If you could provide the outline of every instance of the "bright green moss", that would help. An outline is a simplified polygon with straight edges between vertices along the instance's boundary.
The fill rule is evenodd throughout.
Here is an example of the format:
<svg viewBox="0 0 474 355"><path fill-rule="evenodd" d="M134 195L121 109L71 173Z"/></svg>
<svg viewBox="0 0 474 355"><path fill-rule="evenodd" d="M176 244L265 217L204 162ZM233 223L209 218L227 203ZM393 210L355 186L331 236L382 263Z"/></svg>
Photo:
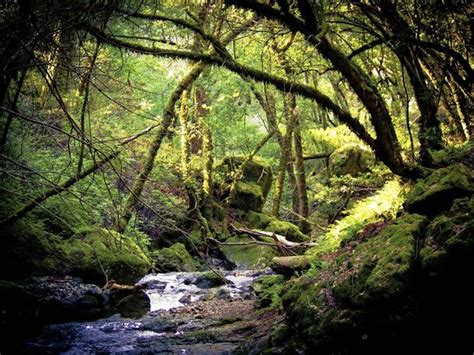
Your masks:
<svg viewBox="0 0 474 355"><path fill-rule="evenodd" d="M259 213L254 211L248 211L245 215L245 219L249 226L256 229L265 229L271 222L275 220L275 218L263 213Z"/></svg>
<svg viewBox="0 0 474 355"><path fill-rule="evenodd" d="M353 176L368 171L369 164L372 157L370 151L357 144L347 144L335 150L330 156L330 168L332 173L338 176L349 174Z"/></svg>
<svg viewBox="0 0 474 355"><path fill-rule="evenodd" d="M234 200L230 202L232 207L246 211L252 210L255 211L261 211L271 187L272 181L272 173L270 165L260 158L254 157L253 160L247 163L241 178L237 184L236 194ZM222 176L232 177L232 172L239 168L242 163L245 159L244 157L225 157L222 161L216 168L216 172ZM229 184L219 184L221 189L221 196L226 196L225 190L229 188Z"/></svg>
<svg viewBox="0 0 474 355"><path fill-rule="evenodd" d="M155 254L156 266L161 270L166 272L175 271L183 271L190 272L197 271L198 266L198 262L194 260L185 247L183 243L174 243L171 247L158 250Z"/></svg>
<svg viewBox="0 0 474 355"><path fill-rule="evenodd" d="M245 219L252 228L257 229L261 229L266 231L275 233L283 236L292 241L300 242L308 240L308 237L300 231L299 227L292 223L285 221L280 220L276 218L265 214L252 211L246 212Z"/></svg>
<svg viewBox="0 0 474 355"><path fill-rule="evenodd" d="M143 276L149 271L151 264L150 260L140 247L129 237L110 230L95 228L93 229L85 230L77 234L72 238L64 243L65 251L69 259L74 266L74 274L96 283L105 281L105 273L109 279L113 279L120 283L133 283Z"/></svg>
<svg viewBox="0 0 474 355"><path fill-rule="evenodd" d="M255 305L258 308L282 308L281 299L281 294L286 278L282 275L271 275L269 276L265 276L258 279L252 285L257 295L257 299Z"/></svg>
<svg viewBox="0 0 474 355"><path fill-rule="evenodd" d="M406 210L412 213L418 213L432 216L443 210L449 209L454 200L461 197L474 193L474 174L464 165L459 163L440 169L436 170L426 178L419 181L408 195L404 205Z"/></svg>
<svg viewBox="0 0 474 355"><path fill-rule="evenodd" d="M307 236L303 234L297 226L289 222L278 220L273 220L264 230L268 231L285 236L288 240L298 242L302 242L308 240Z"/></svg>
<svg viewBox="0 0 474 355"><path fill-rule="evenodd" d="M253 244L247 245L225 245L221 246L221 249L227 258L241 269L254 269L268 266L275 255L276 257L276 251L274 247L270 246L265 246ZM232 237L227 240L228 243L243 243L254 242L251 238L243 236ZM259 240L270 243L274 243L272 238L263 237Z"/></svg>
<svg viewBox="0 0 474 355"><path fill-rule="evenodd" d="M363 304L383 298L391 298L404 291L413 268L415 259L415 242L421 235L426 223L426 218L420 215L408 214L396 220L396 222L388 226L378 235L357 246L354 251L344 256L351 261L345 266L352 271L338 270L342 273L346 272L348 276L344 277L335 287L335 294L353 304Z"/></svg>

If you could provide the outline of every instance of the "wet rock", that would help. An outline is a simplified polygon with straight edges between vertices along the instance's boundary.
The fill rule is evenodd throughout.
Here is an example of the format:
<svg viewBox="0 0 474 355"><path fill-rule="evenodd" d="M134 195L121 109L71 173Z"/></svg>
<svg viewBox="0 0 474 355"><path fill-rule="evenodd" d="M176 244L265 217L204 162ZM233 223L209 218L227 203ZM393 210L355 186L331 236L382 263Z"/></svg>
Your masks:
<svg viewBox="0 0 474 355"><path fill-rule="evenodd" d="M225 284L225 280L214 272L210 271L209 272L205 272L193 275L183 281L186 284L192 284L200 288L206 289L215 287L220 286Z"/></svg>
<svg viewBox="0 0 474 355"><path fill-rule="evenodd" d="M150 300L147 294L143 291L138 291L119 300L114 308L123 317L134 319L138 319L150 311Z"/></svg>
<svg viewBox="0 0 474 355"><path fill-rule="evenodd" d="M2 339L0 342L0 353L18 353L22 344L25 339L33 334L39 329L38 302L36 297L22 287L11 282L0 280L0 332Z"/></svg>
<svg viewBox="0 0 474 355"><path fill-rule="evenodd" d="M101 289L97 286L92 284L83 284L81 279L70 277L59 278L57 277L39 277L26 280L21 283L25 290L36 296L38 303L39 317L45 321L62 321L84 319L89 319L101 316L106 306L107 300Z"/></svg>
<svg viewBox="0 0 474 355"><path fill-rule="evenodd" d="M226 289L222 288L221 290L220 288L216 294L215 298L219 300L231 300L232 298L230 291Z"/></svg>
<svg viewBox="0 0 474 355"><path fill-rule="evenodd" d="M183 304L190 304L192 302L191 299L191 295L187 294L189 295L186 295L180 298L178 301Z"/></svg>

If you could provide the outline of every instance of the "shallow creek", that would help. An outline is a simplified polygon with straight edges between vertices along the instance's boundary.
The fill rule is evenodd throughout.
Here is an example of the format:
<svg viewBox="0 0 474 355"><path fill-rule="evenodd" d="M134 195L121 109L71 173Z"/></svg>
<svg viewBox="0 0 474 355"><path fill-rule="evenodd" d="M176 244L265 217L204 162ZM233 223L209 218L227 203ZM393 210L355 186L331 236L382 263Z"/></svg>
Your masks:
<svg viewBox="0 0 474 355"><path fill-rule="evenodd" d="M214 286L211 281L202 277L203 273L177 273L149 274L137 283L143 285L150 300L150 309L136 319L125 318L118 313L110 317L92 321L60 323L45 326L40 336L27 344L26 353L54 353L77 354L102 353L138 353L199 354L228 354L233 352L252 335L253 320L246 318L253 310L255 296L252 286L253 281L272 271L266 270L225 271L224 275L228 281L227 285Z"/></svg>

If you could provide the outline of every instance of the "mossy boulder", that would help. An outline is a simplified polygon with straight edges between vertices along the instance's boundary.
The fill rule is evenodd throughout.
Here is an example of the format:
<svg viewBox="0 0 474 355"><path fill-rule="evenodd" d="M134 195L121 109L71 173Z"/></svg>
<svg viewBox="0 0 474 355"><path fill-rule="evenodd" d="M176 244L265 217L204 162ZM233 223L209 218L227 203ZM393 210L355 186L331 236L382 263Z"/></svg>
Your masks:
<svg viewBox="0 0 474 355"><path fill-rule="evenodd" d="M299 227L294 224L290 222L280 220L276 218L265 214L252 211L248 211L245 216L245 221L253 228L275 233L286 237L289 241L300 242L306 241L310 238L304 234L300 231Z"/></svg>
<svg viewBox="0 0 474 355"><path fill-rule="evenodd" d="M371 159L373 160L371 152L357 144L347 144L335 150L329 157L329 164L330 170L335 176L340 176L348 174L354 176L368 171Z"/></svg>
<svg viewBox="0 0 474 355"><path fill-rule="evenodd" d="M416 255L415 244L422 236L427 221L424 216L413 214L406 214L387 227L376 236L358 245L355 249L341 255L338 259L342 264L338 271L339 280L333 289L336 296L353 305L360 306L392 298L404 293L412 275Z"/></svg>
<svg viewBox="0 0 474 355"><path fill-rule="evenodd" d="M255 157L251 161L247 163L242 174L242 178L238 182L236 188L236 193L234 198L231 202L231 207L246 211L250 210L261 211L265 202L267 196L271 188L272 180L272 171L271 166L262 159ZM225 157L215 170L223 176L229 178L235 170L239 168L246 158L242 157ZM220 199L226 199L229 193L229 188L230 180L225 183L221 184Z"/></svg>
<svg viewBox="0 0 474 355"><path fill-rule="evenodd" d="M222 245L221 250L227 259L234 264L240 269L256 269L269 266L272 258L277 255L274 247L253 244L254 240L246 236L230 237L225 241L228 243L235 243L239 245ZM269 237L262 237L258 239L264 242L273 243L273 239ZM247 245L241 243L251 243Z"/></svg>
<svg viewBox="0 0 474 355"><path fill-rule="evenodd" d="M132 238L107 229L97 228L85 230L76 234L71 239L64 241L64 246L65 252L72 265L71 274L82 277L85 281L99 284L105 281L105 272L109 279L113 279L118 283L132 284L136 282L150 270L151 262L149 258Z"/></svg>
<svg viewBox="0 0 474 355"><path fill-rule="evenodd" d="M149 259L145 253L132 238L107 229L97 228L89 228L75 234L71 238L65 239L45 231L40 225L26 218L8 229L4 238L0 239L0 277L7 279L20 279L32 276L63 276L68 275L81 277L87 282L103 284L106 278L104 274L120 283L134 283L148 272L151 264Z"/></svg>
<svg viewBox="0 0 474 355"><path fill-rule="evenodd" d="M67 254L65 253L64 240L58 236L44 231L40 224L28 218L24 218L8 228L2 231L2 238L0 238L0 278L12 280L26 278L30 276L55 275L61 274L68 271L69 265Z"/></svg>
<svg viewBox="0 0 474 355"><path fill-rule="evenodd" d="M422 235L427 222L426 218L420 215L406 214L388 226L380 233L365 240L353 241L337 252L326 256L326 266L312 269L301 277L292 279L285 284L282 293L282 303L288 318L288 324L292 324L292 333L300 333L299 337L308 346L319 350L323 353L327 351L347 351L348 347L363 345L362 337L370 329L377 329L381 323L388 324L392 320L410 313L411 300L408 292L414 276L416 255L416 242Z"/></svg>
<svg viewBox="0 0 474 355"><path fill-rule="evenodd" d="M436 170L427 177L417 182L413 189L408 195L404 206L407 211L411 213L415 213L427 215L431 217L442 211L449 210L454 200L458 198L471 195L474 191L474 173L467 167L463 164L459 163L447 167Z"/></svg>
<svg viewBox="0 0 474 355"><path fill-rule="evenodd" d="M181 271L190 272L197 271L199 264L189 253L183 243L176 243L171 246L167 248L163 248L155 252L154 257L157 268L162 271L167 272L177 272Z"/></svg>
<svg viewBox="0 0 474 355"><path fill-rule="evenodd" d="M420 253L421 263L424 272L431 278L436 278L444 275L454 269L454 265L458 265L458 269L471 269L474 256L474 198L466 198L458 199L454 201L450 211L436 217L429 225L423 247Z"/></svg>

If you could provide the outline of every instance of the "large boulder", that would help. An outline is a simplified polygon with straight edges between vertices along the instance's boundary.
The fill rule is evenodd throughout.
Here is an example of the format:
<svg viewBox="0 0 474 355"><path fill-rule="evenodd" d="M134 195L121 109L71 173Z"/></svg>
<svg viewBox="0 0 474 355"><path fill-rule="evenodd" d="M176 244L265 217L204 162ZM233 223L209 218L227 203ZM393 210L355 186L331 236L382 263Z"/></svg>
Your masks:
<svg viewBox="0 0 474 355"><path fill-rule="evenodd" d="M183 243L176 243L171 246L167 248L163 248L155 252L154 258L155 258L156 267L160 270L166 272L176 272L181 271L190 272L197 271L198 265L197 261L195 261L186 249Z"/></svg>
<svg viewBox="0 0 474 355"><path fill-rule="evenodd" d="M257 158L253 158L253 160L247 163L241 178L238 182L236 188L236 193L234 198L231 202L231 207L246 211L250 210L257 211L261 211L271 187L272 181L272 171L271 166L261 159ZM244 157L225 157L216 169L221 174L229 178L235 170L239 168L245 159ZM230 180L220 186L220 199L226 199L229 193L229 186Z"/></svg>
<svg viewBox="0 0 474 355"><path fill-rule="evenodd" d="M337 149L330 155L329 160L330 171L336 176L340 176L348 174L354 176L368 171L370 162L373 159L370 151L356 144L347 144Z"/></svg>
<svg viewBox="0 0 474 355"><path fill-rule="evenodd" d="M269 266L273 257L276 256L276 251L273 246L259 245L250 237L243 235L229 238L225 241L230 245L222 245L221 249L226 258L240 269L257 269ZM274 243L273 239L269 237L260 237L260 241L272 244Z"/></svg>
<svg viewBox="0 0 474 355"><path fill-rule="evenodd" d="M0 330L2 338L0 342L0 352L5 354L9 353L13 354L17 353L21 353L21 349L24 341L30 336L36 333L39 329L38 308L38 303L36 297L23 288L11 282L0 280Z"/></svg>
<svg viewBox="0 0 474 355"><path fill-rule="evenodd" d="M411 213L417 213L427 215L431 217L435 215L439 212L449 210L454 200L464 196L470 196L474 191L474 175L472 171L462 163L457 163L444 168L438 169L425 178L417 182L413 189L408 195L404 206L407 211Z"/></svg>
<svg viewBox="0 0 474 355"><path fill-rule="evenodd" d="M114 231L100 228L92 228L84 231L75 235L70 239L65 241L65 250L72 267L70 274L83 278L85 281L100 284L104 282L106 273L109 279L114 279L117 283L131 284L135 283L149 272L151 265L150 259L132 238L118 233Z"/></svg>
<svg viewBox="0 0 474 355"><path fill-rule="evenodd" d="M121 283L135 283L150 270L150 260L144 252L132 238L118 233L114 231L100 228L89 228L75 234L67 240L56 235L46 232L33 223L28 227L28 218L9 228L5 236L0 242L0 277L7 279L20 279L32 276L63 276L68 275L81 277L84 281L103 285L107 277Z"/></svg>

